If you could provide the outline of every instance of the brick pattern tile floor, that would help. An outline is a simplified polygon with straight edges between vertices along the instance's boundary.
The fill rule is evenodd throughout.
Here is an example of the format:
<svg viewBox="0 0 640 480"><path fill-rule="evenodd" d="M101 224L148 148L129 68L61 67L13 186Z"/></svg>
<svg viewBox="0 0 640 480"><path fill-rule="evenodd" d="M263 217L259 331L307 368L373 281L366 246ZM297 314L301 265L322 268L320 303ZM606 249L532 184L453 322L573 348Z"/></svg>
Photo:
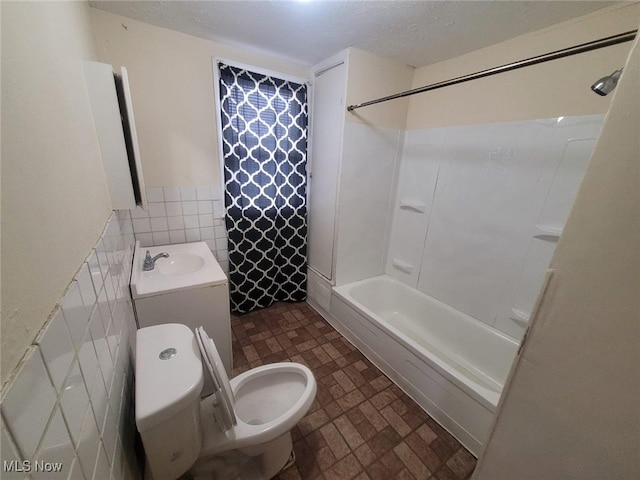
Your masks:
<svg viewBox="0 0 640 480"><path fill-rule="evenodd" d="M232 315L234 376L259 365L282 361L292 361L307 365L314 373L318 386L316 398L308 413L292 431L296 463L275 477L280 480L325 480L372 479L462 480L470 477L476 463L475 458L383 374L306 303L277 303L268 308L240 316Z"/></svg>

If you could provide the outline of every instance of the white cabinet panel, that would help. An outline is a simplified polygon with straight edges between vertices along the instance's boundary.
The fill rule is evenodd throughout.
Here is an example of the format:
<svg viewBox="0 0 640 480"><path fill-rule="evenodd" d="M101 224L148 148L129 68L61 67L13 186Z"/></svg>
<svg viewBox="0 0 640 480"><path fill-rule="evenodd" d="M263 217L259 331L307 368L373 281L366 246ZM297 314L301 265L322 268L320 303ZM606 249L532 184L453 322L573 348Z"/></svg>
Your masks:
<svg viewBox="0 0 640 480"><path fill-rule="evenodd" d="M313 86L313 102L312 109L309 187L309 211L308 220L309 224L308 241L309 246L308 261L309 266L331 281L333 276L334 238L337 194L342 146L342 131L344 123L344 102L346 83L346 67L344 63L323 72L315 78Z"/></svg>
<svg viewBox="0 0 640 480"><path fill-rule="evenodd" d="M126 70L123 66L121 72L116 76L111 65L87 61L84 65L85 77L91 106L113 209L133 209L138 205L146 209L146 199L133 113L133 109Z"/></svg>

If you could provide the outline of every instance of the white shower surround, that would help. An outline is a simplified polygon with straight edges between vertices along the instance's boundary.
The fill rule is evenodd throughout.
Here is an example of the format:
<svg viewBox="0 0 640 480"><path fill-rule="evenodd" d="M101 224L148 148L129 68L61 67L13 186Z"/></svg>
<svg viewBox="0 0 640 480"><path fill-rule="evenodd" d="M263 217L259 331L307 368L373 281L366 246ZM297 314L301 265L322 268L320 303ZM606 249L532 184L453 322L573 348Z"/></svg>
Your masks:
<svg viewBox="0 0 640 480"><path fill-rule="evenodd" d="M589 161L603 121L603 114L411 131L406 133L393 215L385 273L517 339L521 338L548 265Z"/></svg>
<svg viewBox="0 0 640 480"><path fill-rule="evenodd" d="M363 124L345 123L342 160L340 176L338 219L338 240L335 249L336 260L335 273L336 284L340 285L370 277L383 273L387 247L388 234L394 195L394 188L404 131L396 128L380 127Z"/></svg>

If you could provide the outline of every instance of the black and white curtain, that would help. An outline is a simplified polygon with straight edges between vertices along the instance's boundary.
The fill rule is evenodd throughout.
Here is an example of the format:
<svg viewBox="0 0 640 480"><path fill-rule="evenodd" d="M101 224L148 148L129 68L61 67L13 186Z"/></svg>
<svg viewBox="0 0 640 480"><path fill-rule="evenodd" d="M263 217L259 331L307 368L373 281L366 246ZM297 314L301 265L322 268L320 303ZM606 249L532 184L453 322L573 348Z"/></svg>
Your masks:
<svg viewBox="0 0 640 480"><path fill-rule="evenodd" d="M220 96L225 186L226 225L229 243L229 274L231 311L241 313L268 306L277 301L303 301L306 297L307 217L306 194L307 122L307 86L219 63L220 75Z"/></svg>

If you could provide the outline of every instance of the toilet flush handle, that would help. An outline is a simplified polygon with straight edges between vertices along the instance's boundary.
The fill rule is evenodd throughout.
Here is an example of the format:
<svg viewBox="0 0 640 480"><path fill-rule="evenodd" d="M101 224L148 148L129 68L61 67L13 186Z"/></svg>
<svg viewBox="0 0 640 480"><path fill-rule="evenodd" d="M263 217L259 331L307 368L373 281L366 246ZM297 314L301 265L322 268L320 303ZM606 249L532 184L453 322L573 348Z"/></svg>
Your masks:
<svg viewBox="0 0 640 480"><path fill-rule="evenodd" d="M168 348L159 353L159 358L162 360L167 360L172 358L176 356L177 352L177 349L173 348Z"/></svg>

